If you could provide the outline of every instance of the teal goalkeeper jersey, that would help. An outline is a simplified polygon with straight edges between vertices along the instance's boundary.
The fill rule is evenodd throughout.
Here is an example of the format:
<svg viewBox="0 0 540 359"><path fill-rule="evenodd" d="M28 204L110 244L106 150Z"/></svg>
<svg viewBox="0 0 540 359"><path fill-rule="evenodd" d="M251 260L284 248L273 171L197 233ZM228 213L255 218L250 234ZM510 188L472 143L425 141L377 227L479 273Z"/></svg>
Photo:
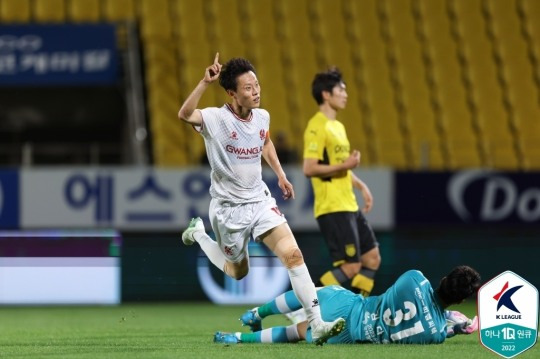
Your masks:
<svg viewBox="0 0 540 359"><path fill-rule="evenodd" d="M410 270L401 275L394 285L383 294L379 296L368 297L361 301L357 301L354 306L357 306L351 312L349 332L354 342L391 343L423 344L442 343L446 337L446 322L443 309L437 299L430 283L419 270Z"/></svg>

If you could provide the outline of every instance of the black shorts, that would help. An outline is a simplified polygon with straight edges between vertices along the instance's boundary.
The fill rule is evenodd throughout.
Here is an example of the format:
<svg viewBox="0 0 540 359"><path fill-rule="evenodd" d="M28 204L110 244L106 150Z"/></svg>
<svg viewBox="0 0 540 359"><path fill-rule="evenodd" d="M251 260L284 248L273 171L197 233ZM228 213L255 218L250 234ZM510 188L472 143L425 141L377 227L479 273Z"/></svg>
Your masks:
<svg viewBox="0 0 540 359"><path fill-rule="evenodd" d="M317 221L329 248L330 255L336 266L341 262L359 262L361 255L366 253L379 245L372 228L360 210L356 212L338 212L325 214L317 217Z"/></svg>

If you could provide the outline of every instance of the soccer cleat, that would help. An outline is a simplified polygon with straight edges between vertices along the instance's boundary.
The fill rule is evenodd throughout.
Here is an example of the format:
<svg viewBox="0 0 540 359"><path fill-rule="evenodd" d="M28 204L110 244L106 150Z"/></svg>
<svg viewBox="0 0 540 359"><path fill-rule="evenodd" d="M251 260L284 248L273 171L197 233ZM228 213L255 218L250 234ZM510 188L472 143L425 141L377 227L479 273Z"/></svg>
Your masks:
<svg viewBox="0 0 540 359"><path fill-rule="evenodd" d="M261 331L262 329L262 320L256 316L256 312L257 308L252 308L254 309L248 310L238 319L242 322L242 326L249 326L251 331L254 332Z"/></svg>
<svg viewBox="0 0 540 359"><path fill-rule="evenodd" d="M232 333L222 332L219 331L215 333L214 338L214 343L229 344L237 344L243 342L234 334L236 333Z"/></svg>
<svg viewBox="0 0 540 359"><path fill-rule="evenodd" d="M190 222L187 229L182 233L182 240L184 244L189 246L193 244L195 241L195 239L193 235L195 232L200 231L205 232L205 230L203 222L201 218L197 217L198 218L193 218Z"/></svg>
<svg viewBox="0 0 540 359"><path fill-rule="evenodd" d="M345 321L343 318L339 318L331 322L320 322L320 324L315 327L312 327L312 341L317 345L322 345L328 341L328 339L339 334L344 330L345 326Z"/></svg>

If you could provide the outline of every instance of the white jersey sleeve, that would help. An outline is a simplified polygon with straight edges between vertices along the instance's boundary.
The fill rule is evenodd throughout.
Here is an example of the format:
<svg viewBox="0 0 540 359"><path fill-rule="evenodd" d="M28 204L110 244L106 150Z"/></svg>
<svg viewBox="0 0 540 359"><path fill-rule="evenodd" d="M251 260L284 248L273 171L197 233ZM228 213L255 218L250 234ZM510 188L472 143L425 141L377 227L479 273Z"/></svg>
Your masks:
<svg viewBox="0 0 540 359"><path fill-rule="evenodd" d="M261 161L263 147L268 135L270 119L267 110L253 109L248 119L240 119L228 104L220 108L208 108L201 110L203 121L199 130L204 139L209 163L212 169L210 193L212 198L239 203L243 203L260 201L271 196L267 186L262 180L262 172Z"/></svg>

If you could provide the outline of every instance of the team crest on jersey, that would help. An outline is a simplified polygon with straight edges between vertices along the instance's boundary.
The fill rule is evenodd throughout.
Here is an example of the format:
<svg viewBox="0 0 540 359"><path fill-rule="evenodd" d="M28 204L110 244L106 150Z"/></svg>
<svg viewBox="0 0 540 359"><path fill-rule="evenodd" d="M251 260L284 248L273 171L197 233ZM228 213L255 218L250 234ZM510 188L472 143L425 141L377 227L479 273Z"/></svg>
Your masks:
<svg viewBox="0 0 540 359"><path fill-rule="evenodd" d="M261 129L259 133L261 141L262 139L263 141L266 137L266 131L263 129Z"/></svg>
<svg viewBox="0 0 540 359"><path fill-rule="evenodd" d="M347 255L347 256L351 257L355 256L356 252L356 248L354 244L349 244L345 246L345 251Z"/></svg>
<svg viewBox="0 0 540 359"><path fill-rule="evenodd" d="M224 246L224 251L226 255L230 256L234 255L235 250L235 246Z"/></svg>
<svg viewBox="0 0 540 359"><path fill-rule="evenodd" d="M234 140L238 140L238 135L236 131L232 131L231 134L230 138Z"/></svg>

